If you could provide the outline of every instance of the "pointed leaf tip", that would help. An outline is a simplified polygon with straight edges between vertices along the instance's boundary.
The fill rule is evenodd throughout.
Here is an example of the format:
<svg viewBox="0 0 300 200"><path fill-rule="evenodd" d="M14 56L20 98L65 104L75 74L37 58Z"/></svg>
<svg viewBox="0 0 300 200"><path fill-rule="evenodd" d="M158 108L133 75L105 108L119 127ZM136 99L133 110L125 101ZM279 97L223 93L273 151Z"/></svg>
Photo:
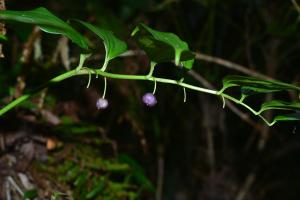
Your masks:
<svg viewBox="0 0 300 200"><path fill-rule="evenodd" d="M137 35L139 32L138 38L140 45L146 52L152 61L159 63L160 62L165 62L174 61L177 66L182 65L188 70L192 68L195 56L189 49L188 44L173 33L167 32L163 32L155 30L142 23L141 22L132 32L131 36ZM142 29L145 32L141 32Z"/></svg>
<svg viewBox="0 0 300 200"><path fill-rule="evenodd" d="M79 20L75 20L87 28L94 33L103 40L106 52L106 59L109 60L110 60L118 56L123 53L127 50L127 44L119 39L109 30L103 29L86 22Z"/></svg>
<svg viewBox="0 0 300 200"><path fill-rule="evenodd" d="M87 50L88 48L88 44L86 38L78 32L67 23L57 17L44 7L39 8L27 11L20 11L4 10L0 11L0 19L3 20L21 22L30 24L34 24L38 26L44 31L48 33L55 34L61 34L67 37L76 44L80 47Z"/></svg>

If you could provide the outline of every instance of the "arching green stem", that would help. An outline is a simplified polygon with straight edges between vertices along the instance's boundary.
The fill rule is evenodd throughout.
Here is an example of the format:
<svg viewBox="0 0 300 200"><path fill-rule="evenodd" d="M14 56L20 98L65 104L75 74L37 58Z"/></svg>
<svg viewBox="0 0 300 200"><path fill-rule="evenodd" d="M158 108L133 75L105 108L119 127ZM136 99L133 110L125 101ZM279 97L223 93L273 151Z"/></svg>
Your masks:
<svg viewBox="0 0 300 200"><path fill-rule="evenodd" d="M108 78L104 77L104 86L102 98L104 99L106 94L107 83L107 79Z"/></svg>
<svg viewBox="0 0 300 200"><path fill-rule="evenodd" d="M221 95L222 101L222 108L224 109L226 105L226 102L224 96Z"/></svg>
<svg viewBox="0 0 300 200"><path fill-rule="evenodd" d="M150 69L148 75L146 76L151 77L153 76L154 69L156 67L154 66L158 63L151 61L150 65Z"/></svg>
<svg viewBox="0 0 300 200"><path fill-rule="evenodd" d="M101 69L101 71L105 71L108 65L109 61L106 57L105 59L103 65Z"/></svg>
<svg viewBox="0 0 300 200"><path fill-rule="evenodd" d="M87 58L91 56L91 54L80 54L80 57L79 64L76 68L77 73L80 69L81 71L81 67L82 68L84 63Z"/></svg>
<svg viewBox="0 0 300 200"><path fill-rule="evenodd" d="M38 92L44 88L48 87L64 80L74 76L84 75L88 75L89 73L94 74L98 74L104 77L118 79L138 80L151 81L156 81L162 83L172 84L177 85L188 88L192 90L193 90L210 94L217 95L217 91L204 88L184 83L181 83L176 80L169 79L163 78L149 77L146 75L137 75L117 74L105 72L100 69L96 70L92 70L91 68L85 68L87 67L83 68L78 71L75 69L64 73L52 79L44 84L43 84L35 89L30 91L18 98L14 100L2 108L0 110L0 116L15 107L29 98L34 94Z"/></svg>
<svg viewBox="0 0 300 200"><path fill-rule="evenodd" d="M218 96L232 101L246 108L255 115L257 115L270 126L271 126L277 122L269 122L261 115L256 111L246 104L235 98L231 96L224 93L220 93L219 91L209 89L200 87L185 83L181 81L171 79L154 77L150 77L147 75L137 75L117 74L105 72L100 69L96 70L92 70L91 68L83 68L78 71L75 69L64 73L52 79L46 83L40 86L34 90L30 91L27 93L14 100L7 105L0 109L0 116L2 115L26 100L36 93L45 88L57 83L74 76L93 74L98 74L106 78L120 79L135 80L151 81L156 82L176 85L193 90L200 92ZM104 93L105 95L105 90Z"/></svg>
<svg viewBox="0 0 300 200"><path fill-rule="evenodd" d="M236 103L237 104L241 105L246 108L255 115L260 117L268 126L271 126L275 124L277 122L275 121L270 122L261 115L260 112L258 112L253 109L248 105L244 103L238 99L235 98L231 96L224 93L221 93L220 96L226 99L228 99Z"/></svg>
<svg viewBox="0 0 300 200"><path fill-rule="evenodd" d="M86 88L89 88L91 80L91 70L87 68L88 72L88 82Z"/></svg>
<svg viewBox="0 0 300 200"><path fill-rule="evenodd" d="M152 94L154 95L156 91L156 89L157 83L155 79L154 80L154 86Z"/></svg>

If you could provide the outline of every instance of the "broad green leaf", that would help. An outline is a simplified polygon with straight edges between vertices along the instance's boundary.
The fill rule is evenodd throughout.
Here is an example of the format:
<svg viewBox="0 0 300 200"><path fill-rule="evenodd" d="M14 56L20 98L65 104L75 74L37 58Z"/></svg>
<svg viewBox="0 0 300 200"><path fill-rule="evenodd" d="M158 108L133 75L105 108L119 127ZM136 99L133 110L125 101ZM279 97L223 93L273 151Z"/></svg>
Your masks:
<svg viewBox="0 0 300 200"><path fill-rule="evenodd" d="M241 92L242 94L247 96L260 93L265 93L276 92L280 91L279 89L263 88L265 87L255 86L242 86L241 88Z"/></svg>
<svg viewBox="0 0 300 200"><path fill-rule="evenodd" d="M174 59L174 52L172 48L166 44L162 42L155 40L152 39L154 38L147 36L141 36L138 40L139 44L145 51L147 55L148 55L152 62L158 63L171 61L172 60Z"/></svg>
<svg viewBox="0 0 300 200"><path fill-rule="evenodd" d="M272 100L274 101L267 102L262 104L260 111L259 109L259 114L267 110L273 109L286 110L300 110L300 103L288 102L276 100Z"/></svg>
<svg viewBox="0 0 300 200"><path fill-rule="evenodd" d="M223 87L221 91L223 91L228 88L231 87L240 86L242 89L242 93L248 95L255 93L264 93L280 91L285 90L293 90L300 91L300 87L291 84L285 83L278 81L264 80L252 77L240 76L234 75L230 75L232 76L228 76L223 79Z"/></svg>
<svg viewBox="0 0 300 200"><path fill-rule="evenodd" d="M144 24L140 24L140 26L153 36L153 38L164 43L169 45L174 48L175 52L175 64L178 65L179 65L181 53L184 51L189 50L188 45L187 43L183 41L176 35L172 33L167 32L163 32L155 30L149 27Z"/></svg>
<svg viewBox="0 0 300 200"><path fill-rule="evenodd" d="M38 26L44 31L48 33L55 34L61 34L67 37L76 44L82 48L87 50L88 48L88 44L86 38L78 32L67 23L62 20L54 15L45 8L41 7L36 9L27 11L16 11L6 10L0 11L0 19L3 20L21 22L30 24L34 24Z"/></svg>
<svg viewBox="0 0 300 200"><path fill-rule="evenodd" d="M275 117L272 123L274 123L280 121L293 121L300 120L300 113L294 113L290 114L284 115L279 115Z"/></svg>
<svg viewBox="0 0 300 200"><path fill-rule="evenodd" d="M116 37L114 35L111 31L104 29L100 28L89 23L78 20L76 20L98 36L103 40L106 52L106 60L108 61L118 56L123 53L127 50L127 46L125 42L122 41Z"/></svg>
<svg viewBox="0 0 300 200"><path fill-rule="evenodd" d="M167 32L163 32L155 30L142 23L136 27L133 31L131 35L136 35L139 31L139 38L138 40L141 46L146 52L152 61L159 63L159 62L170 61L174 60L176 65L183 65L185 68L190 69L192 68L194 60L194 54L190 51L187 43L183 41L176 35L172 33ZM140 33L142 29L146 34Z"/></svg>

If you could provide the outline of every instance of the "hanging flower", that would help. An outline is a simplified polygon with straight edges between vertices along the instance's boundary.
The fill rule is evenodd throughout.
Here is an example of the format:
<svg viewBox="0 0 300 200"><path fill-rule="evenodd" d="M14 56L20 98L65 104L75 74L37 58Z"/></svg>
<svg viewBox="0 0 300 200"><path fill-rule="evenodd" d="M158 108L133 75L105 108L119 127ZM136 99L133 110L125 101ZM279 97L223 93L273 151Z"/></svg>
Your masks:
<svg viewBox="0 0 300 200"><path fill-rule="evenodd" d="M108 103L107 99L103 98L99 98L96 103L97 110L98 109L106 109L108 107Z"/></svg>
<svg viewBox="0 0 300 200"><path fill-rule="evenodd" d="M142 99L145 104L150 107L152 107L156 105L157 103L157 101L155 95L151 93L147 93L143 95Z"/></svg>

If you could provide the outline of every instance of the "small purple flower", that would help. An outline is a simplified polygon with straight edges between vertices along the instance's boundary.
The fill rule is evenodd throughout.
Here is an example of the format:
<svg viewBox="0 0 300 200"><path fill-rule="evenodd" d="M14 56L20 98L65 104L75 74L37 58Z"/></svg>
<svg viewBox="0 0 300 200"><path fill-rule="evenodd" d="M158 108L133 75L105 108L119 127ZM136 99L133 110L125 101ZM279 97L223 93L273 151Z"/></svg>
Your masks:
<svg viewBox="0 0 300 200"><path fill-rule="evenodd" d="M142 99L145 104L150 107L155 106L157 102L155 95L154 95L151 93L147 93L143 95Z"/></svg>
<svg viewBox="0 0 300 200"><path fill-rule="evenodd" d="M96 103L97 110L98 109L106 109L108 107L108 103L107 99L103 98L99 98Z"/></svg>

